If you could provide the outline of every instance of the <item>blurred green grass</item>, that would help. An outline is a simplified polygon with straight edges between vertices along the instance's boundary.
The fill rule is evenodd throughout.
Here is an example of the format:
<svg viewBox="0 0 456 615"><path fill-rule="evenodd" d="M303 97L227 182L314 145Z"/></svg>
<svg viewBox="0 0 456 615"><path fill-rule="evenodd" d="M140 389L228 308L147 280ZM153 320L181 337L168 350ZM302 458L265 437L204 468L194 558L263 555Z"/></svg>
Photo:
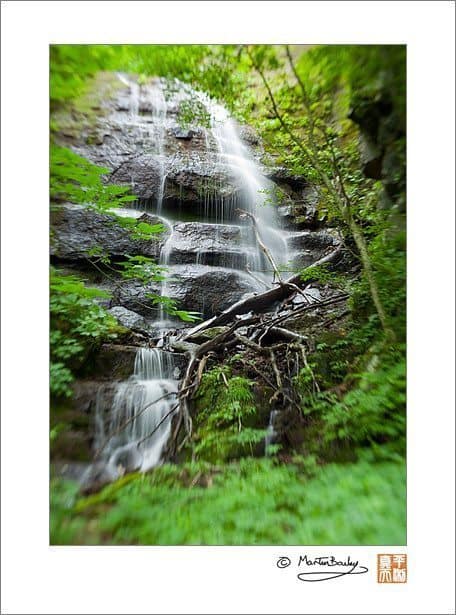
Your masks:
<svg viewBox="0 0 456 615"><path fill-rule="evenodd" d="M199 463L180 466L165 465L146 475L130 475L107 487L98 494L84 498L77 497L77 484L59 480L51 481L51 544L218 545L403 545L406 541L405 464L393 462L371 463L364 460L350 464L335 464L314 468L310 478L307 467L298 463L280 464L270 459L245 459L221 468Z"/></svg>

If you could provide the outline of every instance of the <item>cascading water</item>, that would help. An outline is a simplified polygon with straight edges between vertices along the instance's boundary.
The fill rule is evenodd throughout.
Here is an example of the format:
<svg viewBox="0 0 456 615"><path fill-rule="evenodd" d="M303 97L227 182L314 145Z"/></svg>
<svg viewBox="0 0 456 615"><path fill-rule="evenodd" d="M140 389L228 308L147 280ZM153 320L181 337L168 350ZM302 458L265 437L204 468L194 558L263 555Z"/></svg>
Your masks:
<svg viewBox="0 0 456 615"><path fill-rule="evenodd" d="M278 227L276 209L274 203L274 185L262 175L257 164L246 147L242 142L237 129L235 123L224 108L217 104L207 103L211 118L212 133L217 143L221 163L227 166L239 185L239 197L229 199L227 206L229 217L235 215L234 209L242 209L255 217L259 235L271 254L275 262L279 265L286 264L288 256L287 244L284 234ZM267 260L254 239L253 240L255 247L254 260L250 267L255 271L263 273L267 270L272 271L272 265ZM252 237L251 233L245 233L245 248L251 247Z"/></svg>
<svg viewBox="0 0 456 615"><path fill-rule="evenodd" d="M172 247L173 230L171 224L171 231L167 240L164 244L160 252L159 265L167 269L169 265ZM160 302L159 307L159 313L158 320L156 324L158 331L164 331L170 324L166 312L164 304ZM168 282L166 273L162 282L160 291L161 297L166 297L167 295Z"/></svg>
<svg viewBox="0 0 456 615"><path fill-rule="evenodd" d="M249 150L242 142L235 122L229 116L226 110L203 95L191 93L204 104L211 118L210 130L201 129L204 136L207 158L205 164L218 166L236 188L225 196L220 185L209 186L201 197L204 204L205 215L199 224L210 237L203 247L196 246L192 268L211 269L213 250L223 251L217 267L247 278L254 289L258 287L245 271L247 262L251 271L267 285L271 284L273 277L272 266L260 248L250 220L240 219L238 209L243 210L254 217L258 234L279 267L287 262L287 245L284 233L279 229L274 204L273 184L264 177ZM101 391L96 407L95 450L102 450L99 459L103 465L103 471L111 481L126 471L145 471L159 464L169 436L173 412L177 409L178 378L174 370L173 355L158 348L150 349L140 348L137 353L133 374L128 380L118 384L111 404L107 408ZM166 138L169 128L175 120L170 116L161 79L142 87L125 76L118 76L129 88L129 122L132 130L136 130L144 153L152 154L158 174L158 183L154 198L146 199L145 208L160 216L171 231L160 252L159 265L172 268L175 237L174 223L163 216L165 184L175 157L169 155ZM174 325L160 303L158 319L153 325L161 337ZM228 228L238 230L239 242L224 246L224 238ZM272 413L266 445L275 437ZM162 282L160 294L165 297L170 290L166 279ZM204 292L200 299L204 309ZM144 121L144 108L148 117ZM186 162L198 166L199 162Z"/></svg>
<svg viewBox="0 0 456 615"><path fill-rule="evenodd" d="M159 184L157 194L156 214L161 215L166 179L166 158L164 150L164 143L165 139L167 106L166 101L161 84L159 86L150 89L150 101L152 109L152 124L154 128L153 138L155 142L157 160L159 165Z"/></svg>
<svg viewBox="0 0 456 615"><path fill-rule="evenodd" d="M172 355L156 348L152 349L140 348L136 355L133 375L129 380L119 383L111 406L107 414L102 394L97 401L95 416L95 450L102 450L101 458L105 463L109 474L120 475L125 471L137 470L145 471L155 466L160 462L163 449L169 436L172 415L176 408L177 381L175 377L175 367Z"/></svg>
<svg viewBox="0 0 456 615"><path fill-rule="evenodd" d="M269 423L267 428L264 442L265 446L265 454L268 455L270 446L275 443L276 438L278 434L275 428L275 422L277 418L280 413L276 410L272 410L270 414Z"/></svg>

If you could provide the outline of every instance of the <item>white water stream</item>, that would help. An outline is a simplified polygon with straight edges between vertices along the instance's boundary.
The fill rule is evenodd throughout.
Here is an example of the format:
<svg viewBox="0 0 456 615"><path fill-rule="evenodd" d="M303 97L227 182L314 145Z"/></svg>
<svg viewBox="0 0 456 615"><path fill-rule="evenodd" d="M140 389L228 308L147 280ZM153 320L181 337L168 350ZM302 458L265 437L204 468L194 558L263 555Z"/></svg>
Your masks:
<svg viewBox="0 0 456 615"><path fill-rule="evenodd" d="M133 375L127 381L119 383L107 417L103 397L97 400L95 416L95 447L97 451L104 446L101 457L106 463L111 473L120 475L125 471L137 470L146 471L160 462L161 454L169 436L172 415L176 407L176 396L178 382L175 378L175 367L172 355L155 348L151 349L140 348L136 356Z"/></svg>
<svg viewBox="0 0 456 615"><path fill-rule="evenodd" d="M247 148L242 141L235 123L222 106L208 102L207 106L211 117L212 133L217 143L221 163L226 165L235 179L239 189L239 195L234 200L230 199L228 203L228 214L233 216L233 208L243 210L254 216L256 220L258 232L262 240L269 250L277 265L287 264L288 256L287 244L284 234L279 228L275 203L274 184L262 175L258 165ZM256 272L262 273L265 279L270 281L272 277L272 265L261 251L252 233L246 233L244 242L245 248L254 247L254 257L250 268ZM222 209L222 216L226 219L225 213Z"/></svg>
<svg viewBox="0 0 456 615"><path fill-rule="evenodd" d="M107 472L114 477L135 469L145 471L159 464L169 436L178 387L172 355L161 350L140 348L137 353L133 374L129 380L118 384L112 404L106 416L106 409L100 399L96 409L95 449L101 448L111 434L100 458L106 463ZM195 93L205 105L211 117L211 129L205 133L206 144L215 143L215 163L224 168L234 181L237 188L236 194L225 197L205 197L206 215L202 222L215 219L222 224L238 219L237 209L243 210L255 217L258 233L279 267L288 261L287 244L283 232L279 229L274 201L273 184L264 177L249 150L242 142L236 125L224 108L202 95ZM157 82L146 90L151 109L146 148L154 154L159 170L159 184L153 213L162 216L167 171L166 138L167 105L161 82ZM239 220L242 226L240 250L246 254L250 270L268 284L272 283L273 273L271 264L259 247L250 220ZM120 79L130 88L130 122L139 121L141 87L136 83L119 74ZM172 222L164 218L171 228L171 233L161 251L159 263L164 266L169 265L173 246ZM156 327L165 332L172 324L161 306ZM203 266L202 251L196 250L195 265ZM266 443L273 440L273 416L271 422ZM166 297L168 288L166 280L161 286L161 295ZM233 265L239 270L242 260L238 259ZM213 230L217 238L217 224Z"/></svg>

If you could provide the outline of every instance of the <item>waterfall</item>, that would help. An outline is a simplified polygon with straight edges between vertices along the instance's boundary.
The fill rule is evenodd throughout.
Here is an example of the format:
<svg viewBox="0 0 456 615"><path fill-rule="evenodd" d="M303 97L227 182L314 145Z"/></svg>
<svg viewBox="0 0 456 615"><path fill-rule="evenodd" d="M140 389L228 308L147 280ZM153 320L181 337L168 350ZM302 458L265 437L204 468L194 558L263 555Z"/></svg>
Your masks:
<svg viewBox="0 0 456 615"><path fill-rule="evenodd" d="M172 242L173 232L172 225L167 221L171 230L169 237L162 247L160 252L159 265L166 268L169 266L172 247ZM158 320L155 324L160 331L164 331L169 324L169 320L165 309L163 303L159 303L159 313ZM161 297L166 297L167 293L168 285L166 269L163 281L161 283L160 293Z"/></svg>
<svg viewBox="0 0 456 615"><path fill-rule="evenodd" d="M286 239L278 224L275 202L274 184L262 175L258 165L251 155L247 147L243 144L234 121L228 114L225 108L211 102L206 102L211 118L211 130L217 144L220 162L228 168L239 185L239 196L235 199L229 198L227 205L228 212L233 215L233 210L237 208L242 209L255 216L258 232L262 240L269 250L277 265L284 265L288 259L288 252ZM253 238L256 250L250 269L259 272L270 271L272 267ZM252 236L247 234L245 248L252 244ZM265 276L266 280L272 276Z"/></svg>
<svg viewBox="0 0 456 615"><path fill-rule="evenodd" d="M278 434L275 428L275 422L280 412L276 410L272 410L270 414L268 427L267 428L264 441L265 447L265 454L268 455L269 453L269 449L270 445L274 444Z"/></svg>
<svg viewBox="0 0 456 615"><path fill-rule="evenodd" d="M151 127L148 129L147 140L149 148L151 145L152 152L157 160L159 172L159 179L156 198L156 213L160 215L162 208L166 179L166 156L164 148L166 132L166 125L167 105L163 90L162 83L158 79L153 87L147 86L142 88L138 83L122 73L116 73L119 80L129 88L129 112L131 123L134 127L137 123L140 110L141 93L142 89L146 92L147 97L147 101L150 106L150 121ZM134 182L132 182L132 190L134 193Z"/></svg>
<svg viewBox="0 0 456 615"><path fill-rule="evenodd" d="M156 348L152 349L140 348L136 355L133 374L128 381L119 383L111 406L107 410L102 394L97 400L95 415L95 450L104 446L101 456L111 474L121 475L126 471L138 470L145 471L159 464L165 446L169 436L173 411L177 401L178 382L175 378L175 367L172 355Z"/></svg>
<svg viewBox="0 0 456 615"><path fill-rule="evenodd" d="M254 216L258 234L279 267L287 262L287 245L284 234L279 228L274 200L273 183L265 178L249 149L241 140L237 125L225 109L202 94L192 91L186 93L203 102L210 116L210 128L202 131L206 147L201 160L184 154L170 154L177 145L168 143L168 130L176 121L165 97L163 81L159 79L142 86L127 76L118 76L128 88L129 129L138 134L138 153L151 154L156 188L153 195L138 203L139 207L151 210L167 224L171 231L160 251L159 264L170 269L174 266L173 251L182 236L172 222L163 216L165 188L167 177L176 172L176 162L202 173L204 190L200 197L205 214L202 220L193 224L206 227L203 233L188 243L194 255L192 267L211 270L211 266L228 271L234 269L251 281L246 271L246 260L256 279L258 287L258 276L268 284L272 281L272 266L260 248L250 220L240 219L236 210L241 209ZM87 473L93 477L100 472L111 481L126 472L147 470L159 464L170 433L172 417L178 403L178 379L172 354L158 348L138 348L132 377L117 384L113 398L108 404L102 386L96 400L94 449L102 452ZM158 318L154 325L163 339L156 344L163 347L164 333L174 325L160 303ZM275 438L273 411L265 443L267 447ZM161 284L160 295L165 298L170 291L166 278ZM219 177L229 177L231 187L226 193ZM230 235L226 227L239 228L239 233ZM208 165L216 167L215 173L207 172ZM202 237L202 245L198 245L198 237ZM200 297L204 306L205 294Z"/></svg>
<svg viewBox="0 0 456 615"><path fill-rule="evenodd" d="M156 211L159 216L161 214L166 180L166 158L164 150L164 146L166 130L166 122L167 106L161 83L159 83L159 87L154 87L149 90L150 94L150 101L152 109L152 124L154 128L153 136L156 146L156 154L159 166L159 184L157 194L157 200Z"/></svg>

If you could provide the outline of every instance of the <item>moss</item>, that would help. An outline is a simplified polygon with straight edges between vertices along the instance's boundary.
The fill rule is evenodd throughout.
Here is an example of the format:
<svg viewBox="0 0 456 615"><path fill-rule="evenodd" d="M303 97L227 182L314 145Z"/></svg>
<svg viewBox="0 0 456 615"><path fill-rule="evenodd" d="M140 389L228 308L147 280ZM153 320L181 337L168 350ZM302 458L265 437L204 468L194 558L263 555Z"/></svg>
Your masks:
<svg viewBox="0 0 456 615"><path fill-rule="evenodd" d="M233 374L231 369L227 366L214 368L204 374L195 401L196 416L193 443L195 455L200 459L216 463L257 454L259 443L262 443L265 435L264 424L258 429L258 410L255 405L255 398L253 393L254 383L245 377Z"/></svg>
<svg viewBox="0 0 456 615"><path fill-rule="evenodd" d="M112 502L116 494L126 485L134 481L143 479L144 475L137 473L131 473L120 478L107 486L98 493L86 497L79 500L74 507L74 512L79 513L93 507Z"/></svg>
<svg viewBox="0 0 456 615"><path fill-rule="evenodd" d="M100 143L102 136L98 131L99 119L107 114L110 109L109 103L113 100L117 92L125 87L115 74L110 72L99 72L89 80L85 92L61 108L53 112L50 125L51 131L73 139L81 139L83 133L87 133L85 138L87 143Z"/></svg>
<svg viewBox="0 0 456 615"><path fill-rule="evenodd" d="M228 327L224 326L220 326L216 327L213 327L205 330L198 338L198 339L205 340L210 340L214 338L218 335L228 330Z"/></svg>

